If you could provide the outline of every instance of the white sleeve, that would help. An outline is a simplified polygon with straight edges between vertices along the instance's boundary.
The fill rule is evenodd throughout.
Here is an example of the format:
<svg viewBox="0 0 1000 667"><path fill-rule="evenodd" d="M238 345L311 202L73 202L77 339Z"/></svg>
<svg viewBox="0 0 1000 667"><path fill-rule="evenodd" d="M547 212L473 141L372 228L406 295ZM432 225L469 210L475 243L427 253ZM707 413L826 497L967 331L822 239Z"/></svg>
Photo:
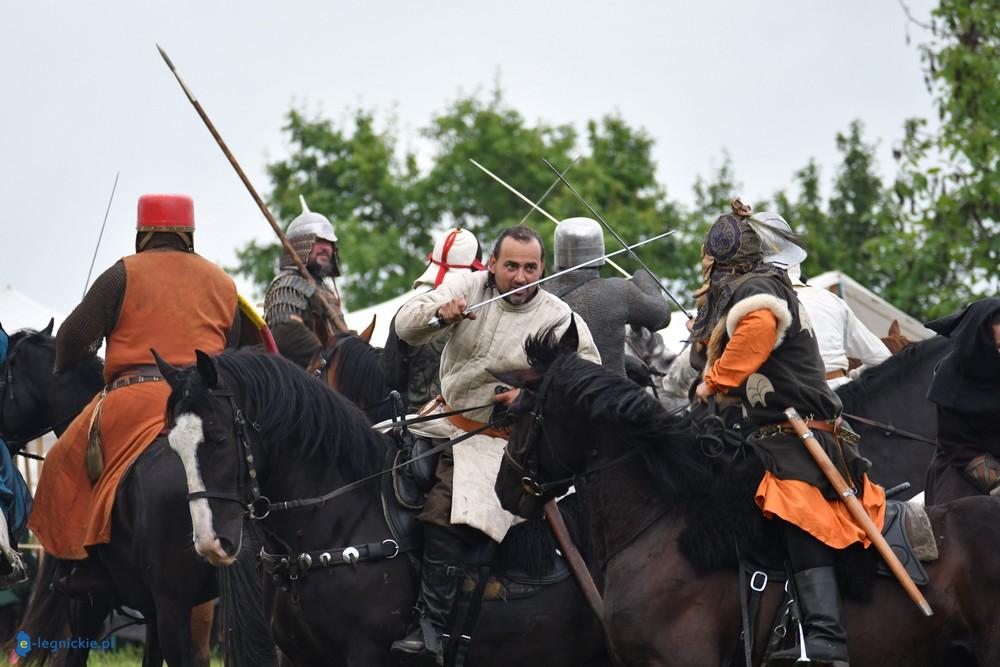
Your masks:
<svg viewBox="0 0 1000 667"><path fill-rule="evenodd" d="M435 317L439 308L453 299L461 297L469 302L471 297L473 282L461 279L444 280L440 286L429 292L416 296L401 307L396 316L396 331L399 338L411 345L417 346L427 344L449 332L451 327L447 326L437 328L430 325L430 321Z"/></svg>
<svg viewBox="0 0 1000 667"><path fill-rule="evenodd" d="M851 378L856 378L866 367L880 364L891 356L891 353L884 343L873 333L848 309L844 343L847 355L860 360L863 365L850 373Z"/></svg>

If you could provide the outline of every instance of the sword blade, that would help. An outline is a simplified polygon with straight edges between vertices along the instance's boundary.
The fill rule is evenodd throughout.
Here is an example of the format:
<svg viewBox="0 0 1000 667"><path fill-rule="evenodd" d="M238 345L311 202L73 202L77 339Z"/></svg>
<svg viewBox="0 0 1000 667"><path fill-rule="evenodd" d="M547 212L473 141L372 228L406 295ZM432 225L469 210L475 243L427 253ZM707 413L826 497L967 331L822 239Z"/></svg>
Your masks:
<svg viewBox="0 0 1000 667"><path fill-rule="evenodd" d="M560 179L556 178L549 187L538 200L536 204L540 206L541 204L555 188L555 187L561 183ZM561 174L563 177L577 164L581 157L577 156L565 170ZM531 214L535 210L533 206L525 215L522 219L519 224L525 224Z"/></svg>
<svg viewBox="0 0 1000 667"><path fill-rule="evenodd" d="M619 242L650 276L660 288L683 313L689 318L692 316L689 313L660 281L647 265L632 251L624 240L607 222L560 173L549 161L543 158L546 165L557 174L559 180L567 186L577 198L595 217Z"/></svg>
<svg viewBox="0 0 1000 667"><path fill-rule="evenodd" d="M508 291L468 307L463 311L467 314L510 295L542 284L555 278L578 269L588 267L596 262L616 256L674 234L676 230L666 232L639 242L627 247L581 263L520 287ZM444 323L436 317L427 322L431 326L440 327Z"/></svg>

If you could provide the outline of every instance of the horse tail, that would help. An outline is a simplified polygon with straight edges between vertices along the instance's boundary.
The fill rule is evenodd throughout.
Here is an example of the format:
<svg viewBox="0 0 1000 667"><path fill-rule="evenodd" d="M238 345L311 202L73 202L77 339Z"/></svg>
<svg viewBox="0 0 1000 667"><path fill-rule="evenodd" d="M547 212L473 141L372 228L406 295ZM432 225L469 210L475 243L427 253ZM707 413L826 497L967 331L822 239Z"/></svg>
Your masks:
<svg viewBox="0 0 1000 667"><path fill-rule="evenodd" d="M261 576L257 570L256 557L260 549L260 542L252 523L248 521L244 524L242 549L232 566L218 568L220 606L222 617L223 638L222 647L226 667L275 667L277 663L276 651L265 614Z"/></svg>
<svg viewBox="0 0 1000 667"><path fill-rule="evenodd" d="M32 638L39 637L50 639L57 639L67 635L69 626L71 598L51 590L51 585L58 576L60 560L50 556L41 559L41 563L33 584L20 629ZM18 665L27 666L35 665L44 666L55 655L48 650L40 647L33 647L26 655L19 658ZM4 648L7 654L16 648L17 637Z"/></svg>

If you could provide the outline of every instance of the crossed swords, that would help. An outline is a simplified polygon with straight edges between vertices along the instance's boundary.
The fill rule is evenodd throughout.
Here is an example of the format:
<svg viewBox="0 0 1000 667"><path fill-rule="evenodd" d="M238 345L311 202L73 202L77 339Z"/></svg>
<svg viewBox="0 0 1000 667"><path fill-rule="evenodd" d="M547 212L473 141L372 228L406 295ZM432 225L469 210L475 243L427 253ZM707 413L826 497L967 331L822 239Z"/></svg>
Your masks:
<svg viewBox="0 0 1000 667"><path fill-rule="evenodd" d="M630 246L566 179L564 174L576 164L576 159L562 173L547 160L543 159L546 165L557 175L557 179L541 198L544 199L559 182L563 183L570 189L577 198L618 242L623 246L623 250L605 255L604 259L622 252L626 252L634 258L672 302L690 319L691 315L662 283L644 262L635 254L634 249L646 242ZM539 206L541 200L537 203L532 201L481 164L474 160L470 159L473 164L530 206L529 216L532 210L536 210L557 225L561 222ZM556 274L509 292L503 296L538 284L563 272ZM607 262L627 277L632 277L614 262ZM656 240L668 234L664 234L649 240ZM490 301L486 301L473 307L478 307ZM470 312L472 307L465 311ZM583 266L592 262L586 262Z"/></svg>

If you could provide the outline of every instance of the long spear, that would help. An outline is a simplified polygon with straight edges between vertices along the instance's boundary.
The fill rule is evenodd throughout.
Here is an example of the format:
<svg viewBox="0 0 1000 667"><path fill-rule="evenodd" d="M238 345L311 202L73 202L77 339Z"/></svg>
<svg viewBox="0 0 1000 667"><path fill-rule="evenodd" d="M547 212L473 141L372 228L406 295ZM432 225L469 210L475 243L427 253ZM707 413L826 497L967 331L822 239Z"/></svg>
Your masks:
<svg viewBox="0 0 1000 667"><path fill-rule="evenodd" d="M158 51L180 85L183 91L247 189L291 258L300 274L307 283L317 289L322 304L335 328L339 331L344 332L349 330L340 313L324 297L315 280L290 243L272 214L244 172L199 102L181 78L171 60L162 47L156 44Z"/></svg>
<svg viewBox="0 0 1000 667"><path fill-rule="evenodd" d="M690 319L691 315L687 311L664 285L660 281L644 262L631 250L629 246L624 240L606 221L582 196L549 161L543 158L544 162L573 193L577 198L619 242L650 276L660 288L686 316Z"/></svg>
<svg viewBox="0 0 1000 667"><path fill-rule="evenodd" d="M87 276L83 293L85 298L97 255L101 244L111 206L115 195L117 184L120 175L120 171L116 171L116 176L104 217L98 239Z"/></svg>

